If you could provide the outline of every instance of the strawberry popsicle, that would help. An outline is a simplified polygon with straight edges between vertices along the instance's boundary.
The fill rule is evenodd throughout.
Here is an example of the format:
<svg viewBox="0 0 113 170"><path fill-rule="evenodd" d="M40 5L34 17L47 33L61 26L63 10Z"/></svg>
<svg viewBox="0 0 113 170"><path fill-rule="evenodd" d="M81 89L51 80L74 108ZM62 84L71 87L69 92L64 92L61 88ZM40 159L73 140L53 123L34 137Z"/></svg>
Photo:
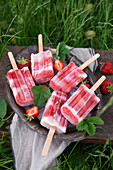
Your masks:
<svg viewBox="0 0 113 170"><path fill-rule="evenodd" d="M64 104L61 108L61 111L64 117L71 123L75 125L77 124L85 118L95 106L99 103L100 99L96 96L94 92L99 86L106 78L105 76L102 76L94 85L91 89L87 88L85 85L81 85L75 92Z"/></svg>
<svg viewBox="0 0 113 170"><path fill-rule="evenodd" d="M82 70L95 60L100 56L98 53L92 57L79 67L72 62L71 62L64 68L55 75L51 80L49 84L49 85L52 89L61 91L65 93L69 93L73 88L74 87L78 85L81 81L81 79L84 80L87 76L88 75L84 72Z"/></svg>
<svg viewBox="0 0 113 170"><path fill-rule="evenodd" d="M50 129L51 126L55 126L56 128L56 133L65 133L66 131L67 125L67 121L63 116L61 113L61 109L60 111L62 105L65 103L68 98L67 95L60 91L53 91L53 92L47 103L45 107L44 113L41 120L41 125L49 129Z"/></svg>
<svg viewBox="0 0 113 170"><path fill-rule="evenodd" d="M48 81L54 76L53 67L53 62L52 55L51 51L47 50L48 51L43 51L42 37L41 33L38 37L39 43L38 42L39 46L39 53L37 54L33 54L32 52L31 57L31 65L32 75L34 79L37 83L43 83Z"/></svg>
<svg viewBox="0 0 113 170"><path fill-rule="evenodd" d="M9 70L7 73L7 79L9 84L12 91L17 104L21 106L27 106L33 104L33 93L31 91L32 86L35 86L35 84L28 68L29 67L25 67L21 69L19 69L17 68L16 63L11 52L8 53L8 54L11 62L13 66L14 69Z"/></svg>

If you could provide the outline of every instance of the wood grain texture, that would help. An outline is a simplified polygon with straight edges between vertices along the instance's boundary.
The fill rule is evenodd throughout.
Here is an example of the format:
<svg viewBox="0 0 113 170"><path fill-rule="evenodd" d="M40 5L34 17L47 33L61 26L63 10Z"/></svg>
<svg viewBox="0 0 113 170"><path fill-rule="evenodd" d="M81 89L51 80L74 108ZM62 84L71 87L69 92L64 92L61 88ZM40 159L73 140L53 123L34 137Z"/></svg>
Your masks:
<svg viewBox="0 0 113 170"><path fill-rule="evenodd" d="M104 112L102 116L101 116L104 121L105 122L103 126L102 125L103 130L101 129L97 129L96 133L93 137L87 136L86 139L81 141L81 142L88 143L105 143L105 141L111 139L111 143L113 144L113 105L112 105ZM0 84L0 97L4 98L6 100L8 107L7 106L8 111L7 116L11 113L12 110L8 103L6 93L5 87L7 82L6 81L6 72L7 68L10 64L10 62L7 55L7 51L5 50L4 50L2 58L0 64L0 75L1 79ZM99 57L98 62L106 62L107 60L111 62L113 65L113 51L101 50L95 50L95 52L100 54L100 59ZM9 49L14 55L18 53L23 49L26 47L24 46L18 46L12 47L14 46L8 46L7 49ZM96 78L98 79L103 75L100 71L100 63L95 73ZM105 105L107 103L111 96L110 94L106 95L103 95L103 105ZM10 123L11 119L8 119L2 129L3 130L7 130L6 128ZM105 75L107 80L108 79L111 80L113 83L113 75ZM76 139L75 140L76 142Z"/></svg>

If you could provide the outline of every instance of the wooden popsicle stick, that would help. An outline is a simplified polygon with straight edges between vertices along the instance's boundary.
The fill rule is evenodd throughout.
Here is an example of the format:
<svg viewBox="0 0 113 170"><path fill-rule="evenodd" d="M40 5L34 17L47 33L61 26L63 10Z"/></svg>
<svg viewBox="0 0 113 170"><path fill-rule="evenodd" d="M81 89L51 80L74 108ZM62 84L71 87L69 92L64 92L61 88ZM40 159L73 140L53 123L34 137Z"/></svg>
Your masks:
<svg viewBox="0 0 113 170"><path fill-rule="evenodd" d="M51 126L48 134L42 151L42 156L46 156L47 155L52 141L55 131L56 127L52 126ZM38 36L38 40L39 52L43 51L43 47L42 34L39 34Z"/></svg>
<svg viewBox="0 0 113 170"><path fill-rule="evenodd" d="M80 66L78 67L82 70L85 68L94 61L100 57L100 54L98 53L96 54L84 63Z"/></svg>
<svg viewBox="0 0 113 170"><path fill-rule="evenodd" d="M46 156L47 155L52 141L55 131L56 127L55 126L51 126L48 134L42 151L42 156Z"/></svg>
<svg viewBox="0 0 113 170"><path fill-rule="evenodd" d="M38 42L39 52L43 51L43 43L42 38L42 34L39 34L38 37Z"/></svg>
<svg viewBox="0 0 113 170"><path fill-rule="evenodd" d="M8 54L11 64L13 68L14 69L18 69L16 62L12 53L13 52L8 52Z"/></svg>
<svg viewBox="0 0 113 170"><path fill-rule="evenodd" d="M103 76L90 88L90 90L95 91L102 83L106 78L107 77Z"/></svg>

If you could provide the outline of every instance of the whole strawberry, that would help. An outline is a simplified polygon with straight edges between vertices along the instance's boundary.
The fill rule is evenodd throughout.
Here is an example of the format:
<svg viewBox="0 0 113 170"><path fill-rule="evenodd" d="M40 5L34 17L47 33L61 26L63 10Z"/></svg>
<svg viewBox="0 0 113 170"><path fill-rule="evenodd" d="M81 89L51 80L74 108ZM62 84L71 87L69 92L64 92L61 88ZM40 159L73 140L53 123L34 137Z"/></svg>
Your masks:
<svg viewBox="0 0 113 170"><path fill-rule="evenodd" d="M109 80L105 80L101 85L100 89L102 93L102 94L106 94L111 93L112 95L113 91L113 83Z"/></svg>
<svg viewBox="0 0 113 170"><path fill-rule="evenodd" d="M46 85L42 85L44 89L45 88L47 87L48 89L48 86Z"/></svg>
<svg viewBox="0 0 113 170"><path fill-rule="evenodd" d="M101 71L102 73L109 74L113 74L113 67L112 63L111 63L108 61L104 63L99 63L102 64Z"/></svg>
<svg viewBox="0 0 113 170"><path fill-rule="evenodd" d="M27 59L26 60L23 56L22 59L20 57L19 60L17 60L19 70L20 69L22 69L24 67L28 67L29 69L31 65L31 61Z"/></svg>
<svg viewBox="0 0 113 170"><path fill-rule="evenodd" d="M89 88L90 88L90 84L86 83L82 83Z"/></svg>
<svg viewBox="0 0 113 170"><path fill-rule="evenodd" d="M81 82L80 86L83 84L89 88L91 87L89 83L88 84L88 80L83 81L81 77L80 76Z"/></svg>

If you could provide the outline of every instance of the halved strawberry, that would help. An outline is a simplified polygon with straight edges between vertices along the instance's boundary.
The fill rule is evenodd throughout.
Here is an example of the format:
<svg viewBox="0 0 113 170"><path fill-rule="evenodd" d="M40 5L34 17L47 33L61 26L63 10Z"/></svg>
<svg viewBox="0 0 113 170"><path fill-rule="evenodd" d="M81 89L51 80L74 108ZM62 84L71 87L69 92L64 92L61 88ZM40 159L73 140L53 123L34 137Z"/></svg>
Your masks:
<svg viewBox="0 0 113 170"><path fill-rule="evenodd" d="M26 113L28 117L25 121L29 120L30 121L38 116L39 112L39 111L38 107L34 106L26 110Z"/></svg>
<svg viewBox="0 0 113 170"><path fill-rule="evenodd" d="M53 64L53 68L58 71L62 70L64 68L64 64L63 61L61 61L57 59L57 61L56 59L54 63Z"/></svg>
<svg viewBox="0 0 113 170"><path fill-rule="evenodd" d="M31 61L27 59L26 60L23 56L22 59L20 57L19 60L17 60L19 70L20 69L22 69L24 67L28 67L29 69L31 65Z"/></svg>

